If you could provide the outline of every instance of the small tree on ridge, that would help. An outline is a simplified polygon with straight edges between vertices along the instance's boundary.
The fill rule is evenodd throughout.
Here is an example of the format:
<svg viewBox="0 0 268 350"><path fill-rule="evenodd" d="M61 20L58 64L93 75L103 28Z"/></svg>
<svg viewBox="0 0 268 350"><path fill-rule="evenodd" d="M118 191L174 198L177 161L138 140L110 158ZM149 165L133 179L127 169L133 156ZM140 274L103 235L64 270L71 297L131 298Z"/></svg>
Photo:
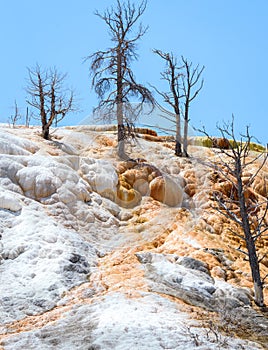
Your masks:
<svg viewBox="0 0 268 350"><path fill-rule="evenodd" d="M204 81L203 79L200 81L201 76L205 68L203 65L200 70L199 65L192 67L192 62L190 62L182 56L182 60L184 67L185 74L183 74L181 79L182 81L182 86L184 101L183 115L184 119L183 147L183 155L188 158L188 129L190 118L189 110L191 102L195 99L203 87Z"/></svg>
<svg viewBox="0 0 268 350"><path fill-rule="evenodd" d="M14 102L14 114L11 115L9 119L9 123L11 123L13 128L15 128L16 123L21 119L21 113L20 115L19 110L16 99Z"/></svg>
<svg viewBox="0 0 268 350"><path fill-rule="evenodd" d="M49 132L50 128L53 123L61 121L65 117L67 113L74 110L74 95L73 91L66 91L63 85L66 75L58 72L56 68L44 70L42 71L38 64L34 69L28 69L29 79L28 85L26 90L30 98L27 103L39 111L37 119L40 119L42 126L42 134L43 138L48 140L50 135Z"/></svg>
<svg viewBox="0 0 268 350"><path fill-rule="evenodd" d="M190 62L182 56L182 63L179 63L177 59L172 52L166 53L160 50L152 50L166 62L166 69L161 72L161 78L167 82L169 90L166 92L161 92L155 86L154 88L163 99L163 101L171 106L174 112L175 118L172 118L171 114L166 112L164 117L176 125L176 134L175 155L188 157L188 153L187 149L188 145L188 129L190 117L189 114L190 104L196 97L202 88L204 82L203 78L200 82L201 75L204 69L204 65L200 70L198 65L193 68L192 66L192 62ZM183 135L182 138L181 122L182 116L184 120Z"/></svg>
<svg viewBox="0 0 268 350"><path fill-rule="evenodd" d="M162 92L155 88L158 94L163 98L164 102L170 105L174 111L175 117L176 131L176 135L175 142L176 140L175 148L175 152L176 156L182 156L182 146L181 123L181 114L180 101L183 96L182 95L180 85L180 81L182 74L182 67L178 66L177 60L172 53L165 53L160 50L154 50L152 51L166 61L166 68L161 74L162 79L168 82L169 88L170 90L167 92Z"/></svg>

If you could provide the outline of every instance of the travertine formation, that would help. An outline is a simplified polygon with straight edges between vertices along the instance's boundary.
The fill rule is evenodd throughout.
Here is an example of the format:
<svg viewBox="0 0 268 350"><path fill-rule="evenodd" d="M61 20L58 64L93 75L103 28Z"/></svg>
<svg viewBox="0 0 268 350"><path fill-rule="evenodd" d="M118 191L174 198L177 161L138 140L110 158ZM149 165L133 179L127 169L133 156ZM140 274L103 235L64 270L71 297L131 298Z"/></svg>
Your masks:
<svg viewBox="0 0 268 350"><path fill-rule="evenodd" d="M174 157L172 141L159 142L154 132L138 130L142 136L126 145L130 161L120 161L116 154L115 126L85 126L62 128L53 131L52 140L46 141L41 138L38 128L18 127L14 129L2 126L0 130L0 291L0 349L10 350L25 349L87 350L100 349L170 349L174 350L195 349L265 349L268 339L267 311L254 307L249 265L244 256L237 248L245 249L243 241L230 232L238 229L235 224L215 211L212 192L219 191L227 197L233 190L220 174L205 166L203 160L213 159L213 150L199 146L189 146L190 159ZM247 200L262 203L266 200L268 170L265 166L254 180L252 188L247 194ZM262 237L257 244L259 256L264 256L268 246L267 237ZM262 276L268 274L268 257L264 257L260 264ZM250 181L256 165L252 164L252 172L243 175L243 182ZM264 299L268 302L267 287ZM260 204L259 210L265 210Z"/></svg>

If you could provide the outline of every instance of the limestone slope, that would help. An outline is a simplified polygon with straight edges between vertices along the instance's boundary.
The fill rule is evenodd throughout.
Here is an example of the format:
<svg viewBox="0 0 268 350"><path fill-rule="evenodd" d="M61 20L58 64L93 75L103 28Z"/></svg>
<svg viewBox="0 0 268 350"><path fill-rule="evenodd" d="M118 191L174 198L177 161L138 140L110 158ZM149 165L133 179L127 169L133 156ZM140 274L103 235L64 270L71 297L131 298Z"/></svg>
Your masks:
<svg viewBox="0 0 268 350"><path fill-rule="evenodd" d="M0 343L3 349L175 349L266 349L268 325L266 309L260 310L254 306L249 266L243 254L236 249L243 243L229 231L237 229L234 224L216 213L211 193L215 189L228 196L228 184L203 163L214 157L213 150L199 146L189 146L190 159L177 158L173 154L172 143L158 138L141 136L126 145L132 160L121 162L116 156L116 136L114 127L96 127L84 126L53 129L51 142L43 140L37 128L9 128L2 126L0 130L0 213L1 234L0 247ZM267 166L256 179L250 197L265 202L265 189L268 172ZM267 251L268 239L264 236L258 243L258 252L262 257ZM268 256L261 260L261 276L268 274ZM265 287L265 297L268 304L268 293Z"/></svg>

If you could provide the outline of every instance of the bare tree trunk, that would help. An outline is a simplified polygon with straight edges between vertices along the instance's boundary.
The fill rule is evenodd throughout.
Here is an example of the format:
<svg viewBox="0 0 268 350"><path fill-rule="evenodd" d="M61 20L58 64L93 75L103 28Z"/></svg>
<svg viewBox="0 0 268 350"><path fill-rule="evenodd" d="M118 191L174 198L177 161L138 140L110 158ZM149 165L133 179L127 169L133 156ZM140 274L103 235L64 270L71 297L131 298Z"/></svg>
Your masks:
<svg viewBox="0 0 268 350"><path fill-rule="evenodd" d="M123 104L119 102L118 104L117 102L117 115L118 133L117 135L118 139L118 155L121 159L125 159L127 158L125 152L125 140L126 136L123 118Z"/></svg>
<svg viewBox="0 0 268 350"><path fill-rule="evenodd" d="M184 157L189 157L188 152L188 123L186 120L184 126L184 131L183 146L183 153Z"/></svg>
<svg viewBox="0 0 268 350"><path fill-rule="evenodd" d="M177 83L175 75L175 68L174 64L170 61L171 69L172 80L171 83L171 90L173 95L174 103L174 109L176 117L176 138L175 151L175 155L181 157L182 155L182 149L181 130L181 123L180 108L179 103L180 103ZM170 60L170 56L169 59Z"/></svg>
<svg viewBox="0 0 268 350"><path fill-rule="evenodd" d="M181 130L180 115L178 114L176 114L176 138L175 151L175 155L178 156L182 156L182 152L181 139Z"/></svg>
<svg viewBox="0 0 268 350"><path fill-rule="evenodd" d="M264 306L263 285L260 274L259 263L254 240L251 233L250 225L246 206L245 197L243 189L243 185L241 175L241 167L240 160L241 159L237 158L236 163L236 171L237 185L239 205L245 239L249 260L251 271L254 287L255 302L259 306Z"/></svg>
<svg viewBox="0 0 268 350"><path fill-rule="evenodd" d="M117 49L117 83L116 81L117 87L116 109L117 116L118 132L118 155L121 159L125 159L126 158L125 151L125 132L123 116L123 85L122 64L122 55L120 43Z"/></svg>
<svg viewBox="0 0 268 350"><path fill-rule="evenodd" d="M49 127L46 123L45 125L42 125L42 135L44 139L49 140Z"/></svg>
<svg viewBox="0 0 268 350"><path fill-rule="evenodd" d="M27 106L26 110L25 125L28 129L29 126L29 109Z"/></svg>
<svg viewBox="0 0 268 350"><path fill-rule="evenodd" d="M182 149L181 144L176 138L175 147L175 155L181 157L182 155Z"/></svg>
<svg viewBox="0 0 268 350"><path fill-rule="evenodd" d="M189 157L188 152L188 128L189 122L188 109L188 105L186 105L185 110L184 127L183 145L183 156L185 157Z"/></svg>

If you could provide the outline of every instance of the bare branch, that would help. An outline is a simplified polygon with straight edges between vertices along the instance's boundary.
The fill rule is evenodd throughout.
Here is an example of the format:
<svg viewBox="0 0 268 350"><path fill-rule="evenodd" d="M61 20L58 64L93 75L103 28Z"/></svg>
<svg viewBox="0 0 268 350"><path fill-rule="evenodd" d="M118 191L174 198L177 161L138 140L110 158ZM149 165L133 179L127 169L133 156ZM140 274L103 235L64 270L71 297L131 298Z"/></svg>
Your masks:
<svg viewBox="0 0 268 350"><path fill-rule="evenodd" d="M241 245L237 248L235 249L248 257L249 256L248 252L245 251L241 249Z"/></svg>
<svg viewBox="0 0 268 350"><path fill-rule="evenodd" d="M264 258L266 258L266 257L268 254L268 253L265 253L262 257L258 259L259 264Z"/></svg>
<svg viewBox="0 0 268 350"><path fill-rule="evenodd" d="M262 280L263 285L268 276L268 272L262 279Z"/></svg>

